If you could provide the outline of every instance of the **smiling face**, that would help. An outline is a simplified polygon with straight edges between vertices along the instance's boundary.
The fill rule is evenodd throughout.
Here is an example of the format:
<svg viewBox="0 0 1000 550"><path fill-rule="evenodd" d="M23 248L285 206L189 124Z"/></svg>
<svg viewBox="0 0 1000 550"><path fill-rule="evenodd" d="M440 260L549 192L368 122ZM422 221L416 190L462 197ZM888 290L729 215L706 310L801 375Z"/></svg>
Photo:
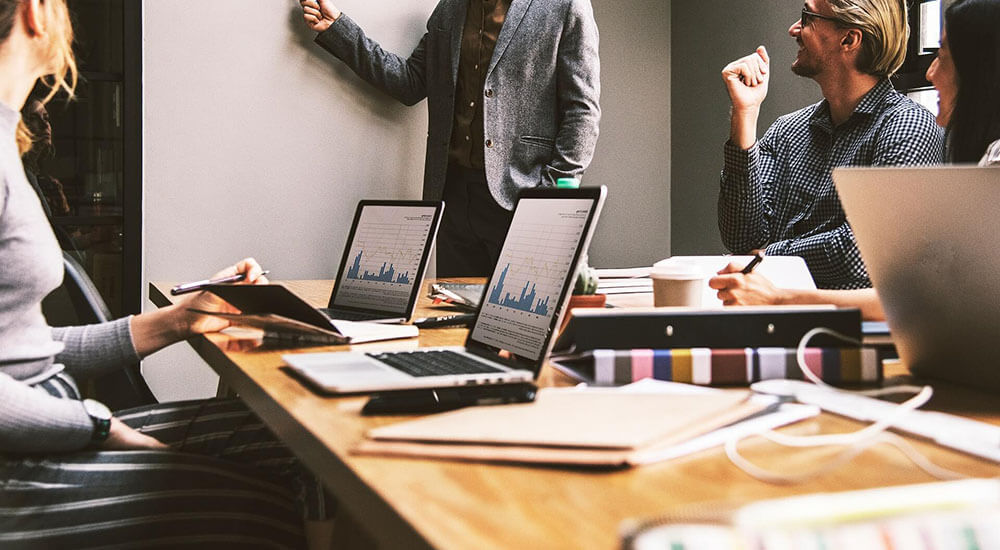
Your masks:
<svg viewBox="0 0 1000 550"><path fill-rule="evenodd" d="M943 31L939 52L926 73L927 80L932 83L939 93L939 111L937 117L937 123L943 127L947 127L950 122L954 109L959 87L959 79L947 38L947 33Z"/></svg>
<svg viewBox="0 0 1000 550"><path fill-rule="evenodd" d="M795 39L799 46L798 54L791 68L794 73L800 76L813 78L823 73L829 67L832 53L836 51L836 45L839 40L839 30L836 21L832 20L834 14L826 0L805 0L804 9L808 12L818 14L822 17L804 15L789 28L789 34Z"/></svg>

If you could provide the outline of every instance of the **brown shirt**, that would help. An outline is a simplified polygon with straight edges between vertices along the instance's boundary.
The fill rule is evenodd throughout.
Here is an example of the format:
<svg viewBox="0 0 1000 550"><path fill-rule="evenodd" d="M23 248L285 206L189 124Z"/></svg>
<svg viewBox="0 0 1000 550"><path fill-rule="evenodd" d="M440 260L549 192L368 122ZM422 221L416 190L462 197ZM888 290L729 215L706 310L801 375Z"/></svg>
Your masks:
<svg viewBox="0 0 1000 550"><path fill-rule="evenodd" d="M469 0L468 12L462 36L460 59L457 79L453 128L449 153L449 160L463 167L484 170L484 127L482 103L486 76L511 0Z"/></svg>

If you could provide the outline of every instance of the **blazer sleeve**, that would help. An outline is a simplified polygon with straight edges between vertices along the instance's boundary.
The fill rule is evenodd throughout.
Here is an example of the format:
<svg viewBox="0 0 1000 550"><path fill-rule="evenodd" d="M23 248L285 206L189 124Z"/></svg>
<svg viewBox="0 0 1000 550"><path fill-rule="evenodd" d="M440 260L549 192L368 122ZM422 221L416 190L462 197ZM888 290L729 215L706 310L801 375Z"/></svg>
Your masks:
<svg viewBox="0 0 1000 550"><path fill-rule="evenodd" d="M407 59L386 51L375 41L367 37L362 29L347 14L343 14L331 26L316 37L315 42L346 64L362 79L404 104L409 106L417 103L427 97L426 76L426 44L428 37L427 32Z"/></svg>
<svg viewBox="0 0 1000 550"><path fill-rule="evenodd" d="M549 183L554 183L560 177L580 177L592 160L598 137L601 112L599 104L600 86L599 35L590 0L573 0L565 20L558 51L556 72L560 126L556 135L554 157L545 170Z"/></svg>

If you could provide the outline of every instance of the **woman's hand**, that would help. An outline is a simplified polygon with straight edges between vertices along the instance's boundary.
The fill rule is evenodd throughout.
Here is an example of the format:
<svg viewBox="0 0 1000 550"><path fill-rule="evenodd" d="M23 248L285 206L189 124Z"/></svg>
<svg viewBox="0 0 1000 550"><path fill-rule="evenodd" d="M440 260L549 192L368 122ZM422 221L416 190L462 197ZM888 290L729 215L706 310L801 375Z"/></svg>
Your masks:
<svg viewBox="0 0 1000 550"><path fill-rule="evenodd" d="M108 438L99 446L103 450L164 450L169 448L169 446L152 437L142 433L134 429L122 422L116 417L112 417Z"/></svg>
<svg viewBox="0 0 1000 550"><path fill-rule="evenodd" d="M709 286L718 291L717 295L724 305L769 305L780 304L784 302L784 296L783 291L777 288L765 277L756 273L752 273L745 275L740 272L744 267L731 263L709 280Z"/></svg>
<svg viewBox="0 0 1000 550"><path fill-rule="evenodd" d="M229 326L229 322L218 317L190 312L190 307L206 311L239 312L216 296L206 291L202 291L184 297L170 306L131 317L131 332L134 345L140 359L165 347L195 335L208 332L219 331ZM215 274L216 278L245 273L246 277L239 284L265 284L269 281L263 276L261 267L254 259L248 258Z"/></svg>
<svg viewBox="0 0 1000 550"><path fill-rule="evenodd" d="M228 320L218 317L198 314L190 311L191 308L207 311L238 313L239 311L214 294L206 291L202 291L188 295L174 304L178 311L178 319L180 332L188 337L193 335L219 331L227 328L230 324ZM254 258L248 258L213 275L212 279L245 273L246 277L242 281L233 284L268 284L268 279L263 274L263 270Z"/></svg>

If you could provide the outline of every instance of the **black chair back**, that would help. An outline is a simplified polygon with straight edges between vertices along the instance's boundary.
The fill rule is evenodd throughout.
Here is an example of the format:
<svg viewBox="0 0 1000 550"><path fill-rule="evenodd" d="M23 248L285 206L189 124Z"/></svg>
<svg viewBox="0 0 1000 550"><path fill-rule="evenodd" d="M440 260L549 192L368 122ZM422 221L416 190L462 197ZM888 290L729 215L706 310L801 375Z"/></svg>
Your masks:
<svg viewBox="0 0 1000 550"><path fill-rule="evenodd" d="M64 277L63 285L47 297L43 302L43 310L50 326L71 326L102 323L112 320L112 314L93 282L83 268L71 254L63 251ZM156 399L142 376L139 364L125 366L122 370L103 375L95 380L92 389L87 385L82 389L115 410L156 403Z"/></svg>

